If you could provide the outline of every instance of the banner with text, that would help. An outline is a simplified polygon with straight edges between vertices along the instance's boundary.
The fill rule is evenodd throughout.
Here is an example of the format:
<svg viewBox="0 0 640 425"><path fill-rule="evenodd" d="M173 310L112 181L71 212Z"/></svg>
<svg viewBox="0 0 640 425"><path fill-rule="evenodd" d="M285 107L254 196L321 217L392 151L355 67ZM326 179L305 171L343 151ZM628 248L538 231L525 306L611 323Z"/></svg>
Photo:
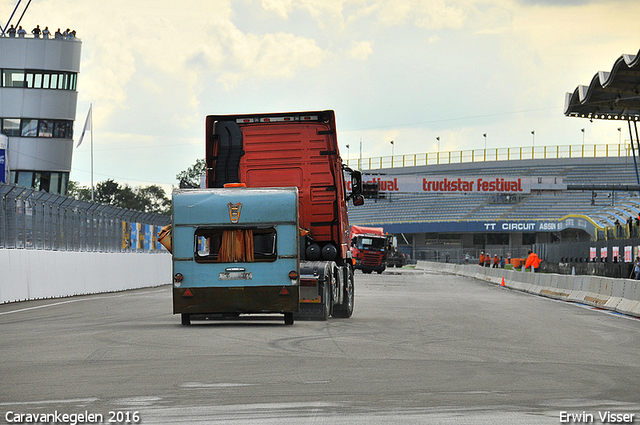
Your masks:
<svg viewBox="0 0 640 425"><path fill-rule="evenodd" d="M379 193L471 193L522 194L529 193L533 190L560 190L567 189L561 178L551 177L537 177L491 176L475 177L467 176L463 177L408 175L379 175L363 173L363 183L377 183ZM347 181L347 188L350 192L350 181Z"/></svg>

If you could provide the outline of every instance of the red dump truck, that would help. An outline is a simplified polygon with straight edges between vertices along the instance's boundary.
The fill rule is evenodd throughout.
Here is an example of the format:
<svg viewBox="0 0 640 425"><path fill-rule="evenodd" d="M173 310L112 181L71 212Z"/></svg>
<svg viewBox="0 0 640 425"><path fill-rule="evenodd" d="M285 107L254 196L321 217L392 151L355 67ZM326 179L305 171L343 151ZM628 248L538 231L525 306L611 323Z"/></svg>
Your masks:
<svg viewBox="0 0 640 425"><path fill-rule="evenodd" d="M350 233L351 251L355 261L354 268L362 270L365 273L371 273L375 271L380 274L386 269L386 245L387 239L383 232L383 228L369 227L352 225Z"/></svg>
<svg viewBox="0 0 640 425"><path fill-rule="evenodd" d="M296 317L325 319L330 316L348 319L352 314L354 307L354 287L353 264L349 243L349 226L347 214L347 202L352 199L354 205L363 205L361 173L343 165L338 148L335 117L333 110L311 112L242 114L234 115L211 115L206 117L206 188L223 188L229 184L240 184L250 188L296 187L298 192L299 252L299 287L300 309ZM346 192L345 175L350 181L351 192ZM265 267L271 263L263 262ZM277 263L277 256L272 260Z"/></svg>

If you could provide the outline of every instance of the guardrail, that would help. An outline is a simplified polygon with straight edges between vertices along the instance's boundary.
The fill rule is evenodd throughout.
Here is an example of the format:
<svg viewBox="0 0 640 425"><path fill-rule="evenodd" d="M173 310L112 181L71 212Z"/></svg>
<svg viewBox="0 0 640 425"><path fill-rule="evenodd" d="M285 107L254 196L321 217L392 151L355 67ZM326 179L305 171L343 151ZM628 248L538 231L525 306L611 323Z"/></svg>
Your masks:
<svg viewBox="0 0 640 425"><path fill-rule="evenodd" d="M157 252L163 249L157 242L157 235L161 227L170 223L170 217L161 215L114 207L93 202L89 202L14 185L0 184L0 248L67 251L118 252L140 251L145 252Z"/></svg>
<svg viewBox="0 0 640 425"><path fill-rule="evenodd" d="M631 147L627 142L620 144L600 144L544 146L538 146L503 148L463 150L457 151L433 152L415 154L395 155L357 159L347 158L346 163L350 167L362 170L430 165L454 164L476 162L539 159L578 158L609 157L625 157L633 155Z"/></svg>
<svg viewBox="0 0 640 425"><path fill-rule="evenodd" d="M504 269L431 262L419 261L417 267L425 269L433 269L450 273L474 278L520 291L555 299L584 304L633 316L640 317L640 280L622 279L593 276L522 272Z"/></svg>
<svg viewBox="0 0 640 425"><path fill-rule="evenodd" d="M21 35L17 33L17 28L16 33L12 36L8 31L7 27L4 34L0 33L0 38L23 39L29 39L52 40L60 40L77 41L81 41L78 37L72 34L66 35L62 34L56 35L55 32L50 32L48 36L41 34L37 36L29 31L28 33L25 28L25 33Z"/></svg>

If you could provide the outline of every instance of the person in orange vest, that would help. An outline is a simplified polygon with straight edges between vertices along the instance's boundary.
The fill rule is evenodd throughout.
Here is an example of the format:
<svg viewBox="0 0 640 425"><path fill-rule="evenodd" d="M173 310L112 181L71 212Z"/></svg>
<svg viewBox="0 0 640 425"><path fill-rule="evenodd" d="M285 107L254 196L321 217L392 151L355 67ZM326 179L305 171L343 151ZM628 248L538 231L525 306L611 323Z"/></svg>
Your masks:
<svg viewBox="0 0 640 425"><path fill-rule="evenodd" d="M484 252L481 252L479 257L479 261L478 263L480 267L481 265L481 268L484 264Z"/></svg>
<svg viewBox="0 0 640 425"><path fill-rule="evenodd" d="M542 260L538 257L539 256L530 250L528 252L529 255L525 263L525 270L531 267L532 272L535 272L535 269L538 268Z"/></svg>
<svg viewBox="0 0 640 425"><path fill-rule="evenodd" d="M493 260L493 268L498 268L499 264L499 258L497 254L495 254Z"/></svg>

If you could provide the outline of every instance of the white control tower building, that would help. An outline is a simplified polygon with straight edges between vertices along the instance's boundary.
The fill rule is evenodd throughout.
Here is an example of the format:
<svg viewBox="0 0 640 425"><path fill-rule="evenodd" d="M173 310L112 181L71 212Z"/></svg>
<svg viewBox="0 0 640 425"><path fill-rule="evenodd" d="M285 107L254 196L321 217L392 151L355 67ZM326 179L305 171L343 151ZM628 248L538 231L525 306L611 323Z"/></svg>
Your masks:
<svg viewBox="0 0 640 425"><path fill-rule="evenodd" d="M4 152L0 152L0 181L63 195L67 193L73 150L73 125L75 119L78 93L76 89L81 55L81 41L73 35L57 35L53 29L48 37L34 35L30 28L26 34L13 33L8 22L2 29L0 40L0 131L5 137L0 137L0 151L5 144Z"/></svg>

